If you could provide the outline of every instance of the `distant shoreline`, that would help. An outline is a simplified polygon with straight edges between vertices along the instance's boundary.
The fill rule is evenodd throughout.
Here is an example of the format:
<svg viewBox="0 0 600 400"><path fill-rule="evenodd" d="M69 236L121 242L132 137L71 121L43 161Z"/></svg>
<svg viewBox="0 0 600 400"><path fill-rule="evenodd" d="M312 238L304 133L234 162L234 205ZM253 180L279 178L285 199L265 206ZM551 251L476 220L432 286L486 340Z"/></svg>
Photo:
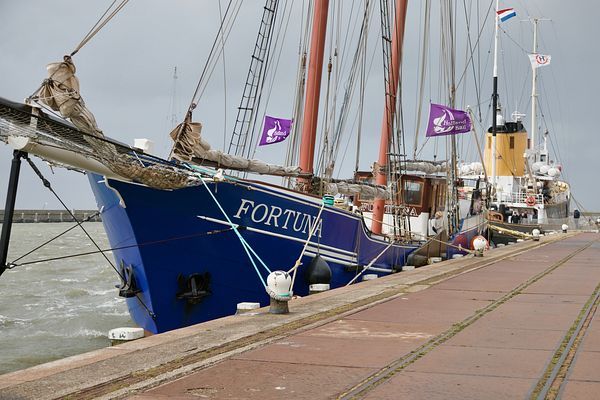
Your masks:
<svg viewBox="0 0 600 400"><path fill-rule="evenodd" d="M64 210L47 210L24 209L22 210L14 210L13 223L48 223L75 222L68 211ZM89 221L94 222L100 222L101 218L100 215L95 215L98 210L71 210L71 211L79 221L85 220L91 216L94 215ZM4 223L4 210L0 210L0 223Z"/></svg>

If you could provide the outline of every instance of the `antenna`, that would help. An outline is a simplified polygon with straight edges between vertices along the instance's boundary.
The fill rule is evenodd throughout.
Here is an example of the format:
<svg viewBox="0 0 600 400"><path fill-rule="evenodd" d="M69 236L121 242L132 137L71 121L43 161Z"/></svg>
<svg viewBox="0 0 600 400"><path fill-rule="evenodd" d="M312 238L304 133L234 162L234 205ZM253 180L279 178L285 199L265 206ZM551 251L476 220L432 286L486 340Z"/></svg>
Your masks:
<svg viewBox="0 0 600 400"><path fill-rule="evenodd" d="M176 126L179 121L177 113L178 108L179 110L177 99L177 81L178 77L177 72L177 66L174 66L172 86L170 103L169 108L169 114L167 119L170 125L170 129Z"/></svg>

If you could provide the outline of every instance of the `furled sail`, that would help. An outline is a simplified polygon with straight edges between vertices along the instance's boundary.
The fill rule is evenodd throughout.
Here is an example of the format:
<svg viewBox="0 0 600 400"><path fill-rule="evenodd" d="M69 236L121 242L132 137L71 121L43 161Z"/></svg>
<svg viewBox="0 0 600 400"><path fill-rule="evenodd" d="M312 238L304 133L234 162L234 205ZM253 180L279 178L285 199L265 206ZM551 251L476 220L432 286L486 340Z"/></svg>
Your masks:
<svg viewBox="0 0 600 400"><path fill-rule="evenodd" d="M197 184L197 179L190 174L185 173L178 169L164 165L152 164L145 164L132 154L118 152L113 144L105 140L102 132L99 128L91 111L87 108L79 90L79 82L75 74L76 68L70 56L65 56L64 61L49 64L47 68L49 76L43 83L35 97L43 104L60 113L62 117L68 119L81 131L86 134L85 140L93 150L92 156L105 165L116 174L124 178L145 184L151 187L161 189L173 189L185 187Z"/></svg>
<svg viewBox="0 0 600 400"><path fill-rule="evenodd" d="M99 129L94 116L87 108L80 94L79 87L79 79L75 76L76 68L70 56L65 56L63 62L57 62L46 65L49 76L43 83L38 93L38 97L41 102L71 121L76 127L82 131L97 137L104 137L103 132Z"/></svg>
<svg viewBox="0 0 600 400"><path fill-rule="evenodd" d="M365 199L391 199L391 193L385 186L379 185L369 185L361 183L356 183L340 181L338 182L326 183L326 192L334 194L342 194L350 196L359 195Z"/></svg>
<svg viewBox="0 0 600 400"><path fill-rule="evenodd" d="M440 162L422 161L414 160L412 161L407 161L401 166L407 171L411 171L422 172L428 174L443 173L447 172L447 165L446 161Z"/></svg>
<svg viewBox="0 0 600 400"><path fill-rule="evenodd" d="M190 113L187 114L185 121L173 129L170 135L174 142L173 157L181 161L188 162L195 162L196 159L203 160L207 160L215 163L220 167L229 168L256 173L283 176L296 176L300 175L301 169L297 166L283 166L267 163L263 161L254 159L249 159L225 153L219 150L212 149L209 143L201 137L202 124L198 122L192 122Z"/></svg>

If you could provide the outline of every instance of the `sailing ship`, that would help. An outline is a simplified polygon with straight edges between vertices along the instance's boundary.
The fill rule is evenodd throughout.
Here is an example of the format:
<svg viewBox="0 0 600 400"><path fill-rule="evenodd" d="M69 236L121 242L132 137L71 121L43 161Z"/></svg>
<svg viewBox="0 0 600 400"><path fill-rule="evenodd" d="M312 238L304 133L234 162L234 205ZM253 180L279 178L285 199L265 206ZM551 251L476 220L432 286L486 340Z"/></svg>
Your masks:
<svg viewBox="0 0 600 400"><path fill-rule="evenodd" d="M372 171L356 171L350 180L333 179L330 167L334 157L324 160L324 174L317 176L314 165L319 99L329 5L327 0L313 1L312 29L307 76L298 90L305 99L297 106L303 122L295 124L294 140L299 140L299 167L274 165L250 158L248 143L252 143L261 88L263 84L278 0L267 0L228 153L213 149L201 136L202 125L192 119L196 102L191 103L184 121L171 132L174 145L168 160L105 137L81 97L72 57L91 37L86 37L74 52L48 67L49 77L25 105L0 99L0 138L15 148L6 209L7 222L14 207L20 161L32 154L59 165L86 172L101 215L121 281L118 293L125 298L133 321L153 334L232 314L239 302L256 301L266 305L272 296L267 291L266 276L276 270L288 270L295 277L288 296L308 294L312 284L323 284L338 287L354 282L365 272L382 276L397 272L407 263L420 264L434 253L448 257L468 249L474 236L484 231L481 190L470 190L458 200L456 159L442 163L403 160L396 122L402 46L407 0L397 0L393 6L381 1L385 89L385 100L379 158ZM10 223L3 224L0 273L5 270ZM248 173L285 177L282 185L246 177ZM432 239L431 221L434 216L445 221ZM284 130L280 122L269 137ZM382 11L394 10L393 20ZM220 26L217 39L224 36ZM366 50L359 51L365 61ZM426 172L407 174L408 170Z"/></svg>
<svg viewBox="0 0 600 400"><path fill-rule="evenodd" d="M506 20L517 14L511 9L499 10L497 5L495 44L494 72L493 117L492 125L487 132L485 140L485 164L492 188L490 210L487 214L489 225L489 238L495 244L506 244L531 235L534 230L542 234L545 227L561 225L569 215L570 193L570 185L561 179L562 166L551 161L547 143L548 131L544 136L543 144L539 143L537 132L537 78L538 68L549 65L551 56L538 54L538 25L541 19L532 17L533 31L533 49L529 57L532 69L531 114L530 138L522 120L523 114L517 112L513 113L513 121L505 121L498 103L497 84L497 63L498 29L500 19Z"/></svg>

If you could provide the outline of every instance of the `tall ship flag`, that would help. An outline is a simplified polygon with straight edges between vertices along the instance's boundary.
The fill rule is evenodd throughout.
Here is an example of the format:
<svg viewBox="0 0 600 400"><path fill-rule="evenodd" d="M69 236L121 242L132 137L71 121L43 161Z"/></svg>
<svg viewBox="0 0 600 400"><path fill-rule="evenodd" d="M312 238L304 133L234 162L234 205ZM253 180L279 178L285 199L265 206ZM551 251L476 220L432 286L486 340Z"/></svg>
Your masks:
<svg viewBox="0 0 600 400"><path fill-rule="evenodd" d="M499 10L497 12L498 17L501 22L504 22L511 18L516 16L517 15L513 8L509 8L505 9Z"/></svg>

